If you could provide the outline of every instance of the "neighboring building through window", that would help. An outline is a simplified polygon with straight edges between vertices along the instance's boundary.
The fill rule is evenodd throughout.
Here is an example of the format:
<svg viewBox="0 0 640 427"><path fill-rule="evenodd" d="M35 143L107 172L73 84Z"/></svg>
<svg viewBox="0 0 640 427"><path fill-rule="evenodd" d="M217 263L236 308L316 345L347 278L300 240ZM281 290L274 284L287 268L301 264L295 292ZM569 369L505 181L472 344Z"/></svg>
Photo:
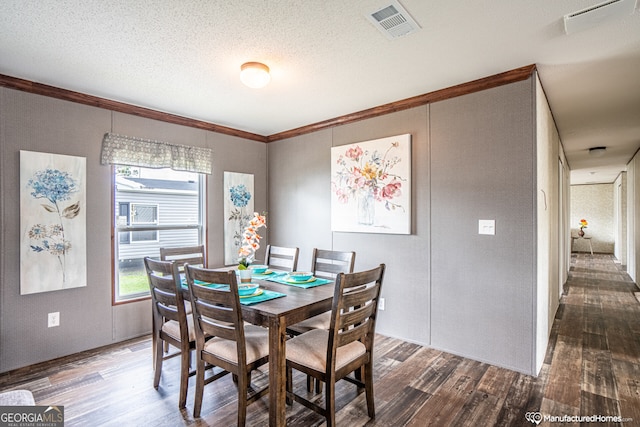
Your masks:
<svg viewBox="0 0 640 427"><path fill-rule="evenodd" d="M158 258L160 247L198 246L203 240L203 203L202 178L199 173L179 172L168 169L153 169L123 166L116 166L115 171L115 231L116 235L114 251L115 276L115 301L122 301L147 296L149 291L143 260L147 256Z"/></svg>

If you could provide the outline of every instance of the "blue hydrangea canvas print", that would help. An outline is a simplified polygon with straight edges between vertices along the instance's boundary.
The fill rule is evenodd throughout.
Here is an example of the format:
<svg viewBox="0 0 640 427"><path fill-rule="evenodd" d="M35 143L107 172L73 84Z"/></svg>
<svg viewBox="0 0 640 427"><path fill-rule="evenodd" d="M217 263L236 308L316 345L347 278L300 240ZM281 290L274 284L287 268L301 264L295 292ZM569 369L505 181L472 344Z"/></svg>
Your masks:
<svg viewBox="0 0 640 427"><path fill-rule="evenodd" d="M86 286L86 217L85 212L86 158L80 157L21 151L20 156L21 208L21 294L27 294Z"/></svg>

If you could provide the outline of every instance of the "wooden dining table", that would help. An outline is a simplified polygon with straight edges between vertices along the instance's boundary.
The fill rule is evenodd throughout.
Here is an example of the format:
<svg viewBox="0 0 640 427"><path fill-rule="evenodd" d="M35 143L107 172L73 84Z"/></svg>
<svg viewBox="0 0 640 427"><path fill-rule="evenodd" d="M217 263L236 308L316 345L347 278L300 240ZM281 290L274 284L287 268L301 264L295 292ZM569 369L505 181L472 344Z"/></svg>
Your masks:
<svg viewBox="0 0 640 427"><path fill-rule="evenodd" d="M242 305L242 312L244 320L253 324L268 327L269 332L269 426L286 426L286 354L287 326L331 310L335 284L331 283L309 288L303 288L262 280L253 279L253 283L258 283L262 288L286 294L286 296L262 302L252 305Z"/></svg>

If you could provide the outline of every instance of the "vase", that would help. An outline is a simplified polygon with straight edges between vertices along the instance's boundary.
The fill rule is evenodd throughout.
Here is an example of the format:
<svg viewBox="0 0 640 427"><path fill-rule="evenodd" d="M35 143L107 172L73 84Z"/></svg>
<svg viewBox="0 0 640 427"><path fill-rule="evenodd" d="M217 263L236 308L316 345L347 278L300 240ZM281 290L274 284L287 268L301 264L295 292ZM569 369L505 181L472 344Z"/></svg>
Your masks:
<svg viewBox="0 0 640 427"><path fill-rule="evenodd" d="M358 216L357 217L359 224L364 225L373 225L374 221L375 213L375 199L372 191L363 191L358 194L357 209Z"/></svg>
<svg viewBox="0 0 640 427"><path fill-rule="evenodd" d="M243 283L250 283L252 278L252 270L250 269L246 269L242 270L238 270L238 273L240 278L240 282Z"/></svg>
<svg viewBox="0 0 640 427"><path fill-rule="evenodd" d="M578 236L580 237L584 237L585 233L581 228L578 232Z"/></svg>

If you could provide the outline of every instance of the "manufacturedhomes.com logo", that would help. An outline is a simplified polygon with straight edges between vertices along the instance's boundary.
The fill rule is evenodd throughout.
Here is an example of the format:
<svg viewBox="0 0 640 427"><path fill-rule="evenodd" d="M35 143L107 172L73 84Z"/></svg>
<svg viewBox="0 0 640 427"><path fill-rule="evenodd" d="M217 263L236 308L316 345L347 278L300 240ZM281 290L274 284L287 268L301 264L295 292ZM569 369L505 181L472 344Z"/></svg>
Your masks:
<svg viewBox="0 0 640 427"><path fill-rule="evenodd" d="M64 406L0 406L0 427L64 427Z"/></svg>

